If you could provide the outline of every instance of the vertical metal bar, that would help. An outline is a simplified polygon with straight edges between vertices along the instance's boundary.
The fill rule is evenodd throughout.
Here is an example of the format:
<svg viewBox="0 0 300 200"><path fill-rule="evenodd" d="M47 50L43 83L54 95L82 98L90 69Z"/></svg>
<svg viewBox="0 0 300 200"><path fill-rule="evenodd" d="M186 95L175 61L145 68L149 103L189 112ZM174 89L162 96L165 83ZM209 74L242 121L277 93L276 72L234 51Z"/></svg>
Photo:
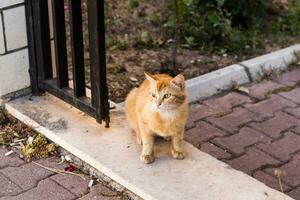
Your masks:
<svg viewBox="0 0 300 200"><path fill-rule="evenodd" d="M34 32L33 19L32 4L32 0L25 0L25 10L26 16L27 34L28 44L29 64L29 72L31 84L32 93L36 95L39 94L38 82L37 77L38 76L37 72L37 68L35 52Z"/></svg>
<svg viewBox="0 0 300 200"><path fill-rule="evenodd" d="M73 73L74 95L77 97L83 96L86 94L85 89L85 76L84 63L83 42L83 36L82 21L81 0L69 0L70 14L70 23L71 43L72 59Z"/></svg>
<svg viewBox="0 0 300 200"><path fill-rule="evenodd" d="M51 55L50 36L49 25L48 6L47 1L43 0L33 0L32 2L31 0L32 6L33 19L34 33L35 50L38 78L38 82L48 79L52 78L52 64Z"/></svg>
<svg viewBox="0 0 300 200"><path fill-rule="evenodd" d="M91 68L91 72L92 94L92 104L96 109L96 116L97 121L101 123L103 119L106 123L106 127L110 126L109 125L109 111L108 92L106 76L106 67L105 44L105 35L104 12L104 0L88 0L88 7L89 41L90 56Z"/></svg>
<svg viewBox="0 0 300 200"><path fill-rule="evenodd" d="M59 88L68 87L68 64L67 60L66 39L65 19L64 8L64 0L52 0L53 16L53 23L54 33L55 47L56 61L57 83Z"/></svg>

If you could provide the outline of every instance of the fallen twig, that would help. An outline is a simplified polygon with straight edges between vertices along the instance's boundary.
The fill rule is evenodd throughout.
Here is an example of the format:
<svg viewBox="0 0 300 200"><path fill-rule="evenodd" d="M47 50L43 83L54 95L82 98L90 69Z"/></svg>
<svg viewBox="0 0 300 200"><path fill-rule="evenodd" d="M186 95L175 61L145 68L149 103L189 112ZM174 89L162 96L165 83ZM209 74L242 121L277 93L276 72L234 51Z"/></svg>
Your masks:
<svg viewBox="0 0 300 200"><path fill-rule="evenodd" d="M33 163L45 169L53 172L58 174L65 175L73 175L78 176L84 180L85 180L85 179L84 175L79 174L67 171L65 171L53 168L50 168L40 164L34 161L32 161Z"/></svg>
<svg viewBox="0 0 300 200"><path fill-rule="evenodd" d="M115 197L120 195L118 194L109 194L101 192L100 194L105 197Z"/></svg>

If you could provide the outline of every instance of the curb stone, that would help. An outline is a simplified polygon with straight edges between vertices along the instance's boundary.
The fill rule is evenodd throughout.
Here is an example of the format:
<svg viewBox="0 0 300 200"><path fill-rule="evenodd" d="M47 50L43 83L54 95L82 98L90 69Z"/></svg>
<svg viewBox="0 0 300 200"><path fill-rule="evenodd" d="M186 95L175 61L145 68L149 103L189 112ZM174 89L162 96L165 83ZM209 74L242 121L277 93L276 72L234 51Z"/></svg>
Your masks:
<svg viewBox="0 0 300 200"><path fill-rule="evenodd" d="M210 73L209 73L187 80L187 88L189 95L189 101L192 102L209 97L213 95L221 92L225 90L231 89L234 85L241 85L249 82L250 81L248 76L246 72L242 66L235 64L229 66Z"/></svg>
<svg viewBox="0 0 300 200"><path fill-rule="evenodd" d="M300 44L298 44L267 54L235 64L191 79L187 80L187 87L189 94L189 101L193 102L204 99L219 93L230 89L234 86L239 86L251 82L260 80L264 75L272 71L279 72L287 69L290 64L295 61L297 57L294 52L300 51Z"/></svg>

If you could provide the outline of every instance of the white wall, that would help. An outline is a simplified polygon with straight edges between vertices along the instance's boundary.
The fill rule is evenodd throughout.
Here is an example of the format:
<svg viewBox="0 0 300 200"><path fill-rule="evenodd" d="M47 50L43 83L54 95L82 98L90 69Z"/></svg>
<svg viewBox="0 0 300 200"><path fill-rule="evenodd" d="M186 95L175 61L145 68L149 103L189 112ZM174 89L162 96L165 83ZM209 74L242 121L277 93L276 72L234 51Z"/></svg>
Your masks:
<svg viewBox="0 0 300 200"><path fill-rule="evenodd" d="M29 65L27 45L26 26L25 11L24 0L0 0L0 96L25 88L30 86L30 80L28 71L29 69Z"/></svg>

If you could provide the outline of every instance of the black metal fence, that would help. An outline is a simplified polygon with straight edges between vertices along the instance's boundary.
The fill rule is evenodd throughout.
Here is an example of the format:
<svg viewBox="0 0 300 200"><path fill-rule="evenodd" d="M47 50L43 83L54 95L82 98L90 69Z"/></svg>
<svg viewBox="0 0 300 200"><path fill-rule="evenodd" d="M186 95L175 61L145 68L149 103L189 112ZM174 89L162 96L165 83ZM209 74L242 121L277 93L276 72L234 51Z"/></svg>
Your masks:
<svg viewBox="0 0 300 200"><path fill-rule="evenodd" d="M65 22L66 18L65 4L65 0L26 0L26 12L30 62L30 70L31 82L33 93L38 94L44 91L49 92L93 117L100 123L105 120L107 128L109 125L109 109L108 92L106 78L105 43L104 16L104 0L87 0L89 44L90 70L90 82L91 98L87 97L86 90L86 81L84 59L84 49L82 21L82 4L81 0L68 0L69 20L67 26ZM67 52L66 28L68 27L71 39L70 56ZM68 56L71 57L71 68L68 63ZM72 72L72 78L69 77L70 68Z"/></svg>

